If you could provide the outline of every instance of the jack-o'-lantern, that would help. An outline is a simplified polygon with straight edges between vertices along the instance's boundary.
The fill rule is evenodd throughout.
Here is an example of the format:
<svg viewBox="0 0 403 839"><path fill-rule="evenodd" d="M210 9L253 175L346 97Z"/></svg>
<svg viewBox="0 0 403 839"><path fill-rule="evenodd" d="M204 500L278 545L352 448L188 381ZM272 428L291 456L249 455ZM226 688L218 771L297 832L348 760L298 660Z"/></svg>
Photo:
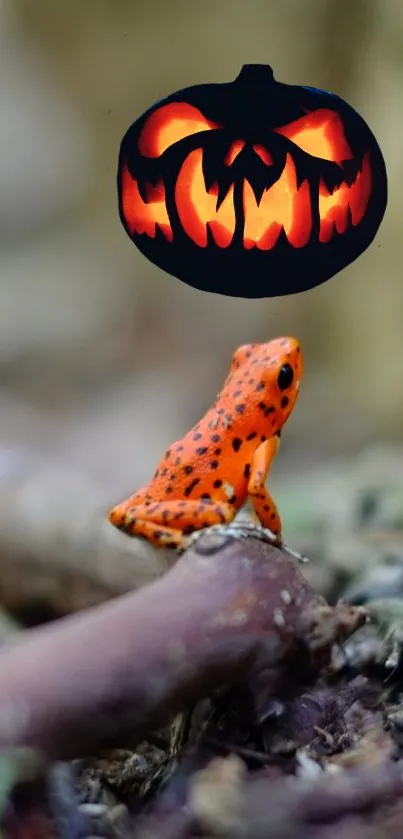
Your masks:
<svg viewBox="0 0 403 839"><path fill-rule="evenodd" d="M122 223L135 245L154 263L195 288L242 297L269 297L307 290L329 279L363 252L372 241L384 214L387 198L386 171L381 151L370 129L354 109L334 94L308 87L292 86L277 82L270 67L263 65L245 65L233 83L200 85L182 90L155 104L130 127L121 144L118 173L119 210Z"/></svg>

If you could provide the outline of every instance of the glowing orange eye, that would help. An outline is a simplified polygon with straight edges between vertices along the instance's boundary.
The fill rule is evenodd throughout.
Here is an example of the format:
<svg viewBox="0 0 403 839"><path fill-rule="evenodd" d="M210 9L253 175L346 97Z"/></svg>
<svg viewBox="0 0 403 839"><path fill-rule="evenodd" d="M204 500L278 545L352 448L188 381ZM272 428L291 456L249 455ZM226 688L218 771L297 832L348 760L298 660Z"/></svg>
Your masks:
<svg viewBox="0 0 403 839"><path fill-rule="evenodd" d="M143 127L138 140L138 151L144 156L153 158L158 157L172 145L187 137L197 133L222 127L205 118L201 112L193 106L179 102L162 106L151 114Z"/></svg>
<svg viewBox="0 0 403 839"><path fill-rule="evenodd" d="M326 109L321 109L306 115L284 127L276 128L275 132L285 136L307 153L313 156L339 163L344 160L352 159L353 155L344 134L343 123L339 115L334 111Z"/></svg>

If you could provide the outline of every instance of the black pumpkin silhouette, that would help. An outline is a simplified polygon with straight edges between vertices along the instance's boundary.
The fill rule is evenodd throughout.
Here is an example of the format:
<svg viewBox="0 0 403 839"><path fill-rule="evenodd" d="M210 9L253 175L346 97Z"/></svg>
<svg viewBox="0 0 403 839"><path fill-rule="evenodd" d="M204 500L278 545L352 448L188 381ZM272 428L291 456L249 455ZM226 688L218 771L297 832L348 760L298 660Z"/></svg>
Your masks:
<svg viewBox="0 0 403 839"><path fill-rule="evenodd" d="M121 143L118 172L119 215L129 236L146 257L166 271L198 289L247 298L277 296L308 290L326 281L361 254L372 241L384 215L387 199L387 182L384 160L375 138L361 116L341 98L325 91L276 82L268 65L245 65L233 83L200 85L181 90L156 103L129 128Z"/></svg>

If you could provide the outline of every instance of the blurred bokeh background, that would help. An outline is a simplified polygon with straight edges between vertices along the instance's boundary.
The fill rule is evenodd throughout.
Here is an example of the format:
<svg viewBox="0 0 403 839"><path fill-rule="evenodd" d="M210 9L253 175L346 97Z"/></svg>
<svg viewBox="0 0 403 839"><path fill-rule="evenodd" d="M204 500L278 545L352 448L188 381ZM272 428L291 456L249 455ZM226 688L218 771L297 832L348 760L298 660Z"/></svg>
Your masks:
<svg viewBox="0 0 403 839"><path fill-rule="evenodd" d="M102 511L147 480L165 446L185 432L209 404L226 373L232 351L239 343L287 334L299 336L305 351L306 371L299 402L284 436L274 475L302 473L328 457L352 455L373 442L403 442L403 289L401 266L403 83L403 7L399 0L356 0L352 3L329 0L205 0L201 3L178 0L95 0L59 3L49 0L2 0L0 8L0 428L0 468L2 499L7 499L8 516L27 517L27 532L45 513L75 527L96 507ZM271 63L279 80L331 89L353 105L370 125L384 154L389 177L389 205L375 242L361 258L328 283L310 292L282 299L245 301L200 293L165 275L138 252L125 233L118 217L115 177L120 140L129 125L149 104L178 88L202 82L233 80L244 63Z"/></svg>

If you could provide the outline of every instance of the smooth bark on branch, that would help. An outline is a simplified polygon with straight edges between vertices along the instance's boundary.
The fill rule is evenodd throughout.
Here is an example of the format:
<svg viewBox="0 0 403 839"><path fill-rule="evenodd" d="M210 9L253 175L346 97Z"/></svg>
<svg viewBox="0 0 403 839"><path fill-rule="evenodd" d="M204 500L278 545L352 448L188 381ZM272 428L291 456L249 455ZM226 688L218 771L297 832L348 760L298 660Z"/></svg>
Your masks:
<svg viewBox="0 0 403 839"><path fill-rule="evenodd" d="M290 555L251 536L241 539L206 532L165 575L144 588L97 607L18 636L0 651L0 745L27 745L39 748L51 757L64 758L82 755L106 746L142 739L148 729L164 725L190 701L203 697L220 686L233 684L299 655L303 647L312 656L329 653L332 645L365 621L364 611L347 606L328 607L323 599L315 594Z"/></svg>

